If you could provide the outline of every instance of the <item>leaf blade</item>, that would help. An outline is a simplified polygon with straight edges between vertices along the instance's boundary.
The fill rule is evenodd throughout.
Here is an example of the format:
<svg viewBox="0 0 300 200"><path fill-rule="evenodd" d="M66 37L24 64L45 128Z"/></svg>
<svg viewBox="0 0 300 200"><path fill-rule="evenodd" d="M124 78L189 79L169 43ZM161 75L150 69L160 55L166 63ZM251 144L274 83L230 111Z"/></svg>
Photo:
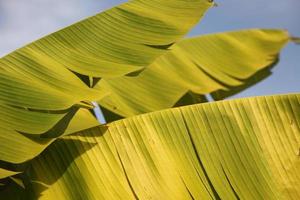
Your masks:
<svg viewBox="0 0 300 200"><path fill-rule="evenodd" d="M219 100L236 93L266 78L270 73L270 66L278 61L277 56L282 48L286 45L290 37L285 30L267 29L249 29L222 33L210 34L193 38L185 39L174 45L170 51L160 57L144 71L135 77L123 77L101 81L98 86L102 86L112 93L98 101L99 104L112 112L125 117L167 108L173 107L179 99L188 93L193 93L201 95L211 94L215 99ZM193 101L191 96L189 102Z"/></svg>
<svg viewBox="0 0 300 200"><path fill-rule="evenodd" d="M134 199L134 194L139 198L157 198L164 197L168 199L176 198L189 199L197 198L210 199L236 199L240 198L253 199L297 199L300 194L299 187L299 157L298 153L300 138L300 98L299 94L249 98L210 103L170 109L129 118L109 124L107 130L100 127L87 130L78 135L73 135L68 139L63 139L60 143L50 147L43 155L33 162L34 180L45 181L50 184L43 191L35 190L42 199L52 195L63 198L67 195L78 195L83 198L94 199L101 194L103 198L120 199L117 190L130 199ZM56 158L55 153L59 150L70 152L67 157ZM48 171L48 175L43 177L42 169ZM85 192L73 191L74 186ZM48 165L54 161L56 166ZM75 176L78 181L71 181ZM73 187L68 187L71 182Z"/></svg>

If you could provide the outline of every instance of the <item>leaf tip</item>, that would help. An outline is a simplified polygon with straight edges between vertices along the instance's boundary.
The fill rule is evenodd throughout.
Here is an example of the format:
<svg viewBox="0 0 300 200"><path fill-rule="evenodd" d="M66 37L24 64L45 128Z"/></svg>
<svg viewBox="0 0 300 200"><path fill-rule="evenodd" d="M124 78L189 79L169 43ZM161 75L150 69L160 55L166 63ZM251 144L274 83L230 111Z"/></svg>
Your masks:
<svg viewBox="0 0 300 200"><path fill-rule="evenodd" d="M296 44L300 44L300 37L295 37L291 36L290 39L290 40Z"/></svg>

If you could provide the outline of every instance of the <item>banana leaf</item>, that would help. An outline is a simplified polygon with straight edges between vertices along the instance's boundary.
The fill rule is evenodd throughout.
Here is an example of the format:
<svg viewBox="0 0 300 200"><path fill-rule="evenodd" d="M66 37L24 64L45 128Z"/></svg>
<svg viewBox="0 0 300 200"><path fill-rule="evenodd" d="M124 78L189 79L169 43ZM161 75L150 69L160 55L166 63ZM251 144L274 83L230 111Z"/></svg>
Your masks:
<svg viewBox="0 0 300 200"><path fill-rule="evenodd" d="M132 117L70 135L56 141L51 146L32 162L31 170L27 172L27 192L32 198L47 199L263 199L292 199L296 200L300 198L300 165L299 155L300 133L300 94L291 94L289 95L267 96L214 102L169 109Z"/></svg>

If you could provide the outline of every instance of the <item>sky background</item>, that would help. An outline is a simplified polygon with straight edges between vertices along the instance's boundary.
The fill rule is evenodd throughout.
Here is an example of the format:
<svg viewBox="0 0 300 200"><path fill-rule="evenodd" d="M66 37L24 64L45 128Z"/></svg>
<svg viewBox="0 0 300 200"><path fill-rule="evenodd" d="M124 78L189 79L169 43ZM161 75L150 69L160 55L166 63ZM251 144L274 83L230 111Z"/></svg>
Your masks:
<svg viewBox="0 0 300 200"><path fill-rule="evenodd" d="M126 1L122 0L0 0L0 57L30 42L82 19L100 12L113 6ZM240 29L253 28L283 28L288 30L294 36L300 36L300 14L299 10L300 6L300 0L250 0L246 1L232 0L215 0L220 6L210 9L200 24L192 30L188 36ZM240 97L300 92L300 45L296 45L291 43L282 51L280 63L273 70L274 74L262 82L235 96Z"/></svg>

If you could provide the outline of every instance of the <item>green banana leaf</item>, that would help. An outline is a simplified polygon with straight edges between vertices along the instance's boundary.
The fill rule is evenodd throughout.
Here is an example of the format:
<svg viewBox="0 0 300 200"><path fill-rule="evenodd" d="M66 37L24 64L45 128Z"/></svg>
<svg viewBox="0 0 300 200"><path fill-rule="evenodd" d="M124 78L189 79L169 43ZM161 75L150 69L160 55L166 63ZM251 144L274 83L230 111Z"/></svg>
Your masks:
<svg viewBox="0 0 300 200"><path fill-rule="evenodd" d="M174 199L279 199L287 200L292 199L296 200L300 198L300 161L299 157L300 133L300 94L249 98L208 103L170 109L137 116L114 122L107 125L93 128L57 140L31 163L31 170L27 173L26 186L31 199L37 198L42 199Z"/></svg>
<svg viewBox="0 0 300 200"><path fill-rule="evenodd" d="M206 101L203 95L212 94L217 99L222 99L229 96L227 93L233 94L264 78L270 74L270 66L278 61L278 55L280 51L287 43L290 39L289 34L284 30L275 30L252 29L206 35L185 39L175 44L168 53L161 56L157 60L138 76L134 77L123 77L112 79L101 80L97 87L112 92L97 102L108 111L109 111L125 117L172 107L184 96L184 101L189 103ZM106 115L107 121L112 121L112 116ZM228 95L221 95L224 93Z"/></svg>
<svg viewBox="0 0 300 200"><path fill-rule="evenodd" d="M179 40L194 26L213 3L207 0L197 0L193 1L183 0L170 1L166 0L155 1L133 0L77 23L43 38L0 58L0 161L15 163L21 163L31 159L43 150L57 137L95 126L99 124L88 111L84 110L93 108L90 102L106 96L108 92L98 87L96 91L91 88L101 77L115 77L141 70L146 67L159 56L167 51L168 47ZM82 121L86 123L76 123Z"/></svg>
<svg viewBox="0 0 300 200"><path fill-rule="evenodd" d="M37 114L31 111L29 116L27 113L26 117L31 116L33 117L29 118L23 118L19 119L15 116L10 117L4 114L5 118L0 119L0 126L1 130L0 139L0 160L5 162L14 163L22 163L27 161L33 158L40 153L50 144L55 140L55 136L48 138L43 138L39 135L27 135L23 133L16 131L18 127L23 128L26 130L36 130L36 127L47 128L43 126L43 122L48 123L53 117L46 118L48 117L41 118L40 112ZM99 122L86 110L82 110L77 113L77 117L73 118L68 124L63 121L63 125L58 127L51 132L46 132L46 134L57 134L65 130L63 127L67 125L65 134L70 134L81 130L85 128L83 127L90 128L99 125ZM13 120L18 120L19 126L16 123L15 125ZM24 110L19 110L19 116L23 116L20 114ZM23 122L23 126L21 127L22 124L19 122ZM10 121L11 117L14 119ZM0 170L1 168L1 161L0 163ZM59 128L62 128L60 131Z"/></svg>
<svg viewBox="0 0 300 200"><path fill-rule="evenodd" d="M166 52L169 47L180 39L195 25L208 9L215 4L208 0L175 0L171 1L167 0L155 0L151 1L143 0L132 0L115 7L47 36L12 53L3 58L3 62L0 68L12 70L17 68L16 73L23 75L30 74L32 63L40 67L49 67L49 62L57 64L52 70L69 70L84 75L95 77L117 77L137 71L141 70L151 64L155 58Z"/></svg>

